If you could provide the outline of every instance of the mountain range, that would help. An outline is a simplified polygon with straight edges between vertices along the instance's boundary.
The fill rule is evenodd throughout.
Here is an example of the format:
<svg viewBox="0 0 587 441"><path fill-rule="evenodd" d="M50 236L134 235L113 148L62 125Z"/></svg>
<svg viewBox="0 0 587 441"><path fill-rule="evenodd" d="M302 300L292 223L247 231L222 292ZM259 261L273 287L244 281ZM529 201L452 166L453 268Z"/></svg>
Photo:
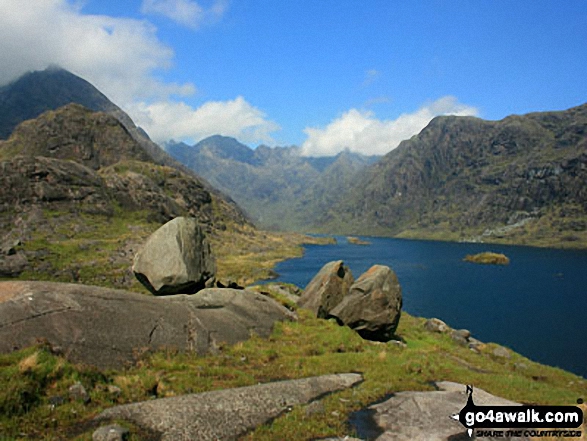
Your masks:
<svg viewBox="0 0 587 441"><path fill-rule="evenodd" d="M587 247L587 137L587 104L564 111L544 112L510 116L499 121L489 121L473 117L443 116L435 118L419 134L404 142L383 157L366 157L346 151L334 157L312 158L303 156L299 147L258 147L254 150L231 138L212 136L191 147L182 143L169 143L164 147L175 158L197 172L237 201L257 223L267 228L336 234L377 235L445 240L497 242L560 247Z"/></svg>
<svg viewBox="0 0 587 441"><path fill-rule="evenodd" d="M166 151L177 160L201 175L214 186L229 195L236 201L259 226L267 229L303 231L318 220L322 213L329 208L336 199L338 193L350 190L353 182L360 172L377 161L378 156L366 156L346 151L330 157L312 157L304 156L300 147L294 146L273 148L262 145L252 149L233 138L215 135L205 139L193 146L182 143L169 142L165 146Z"/></svg>
<svg viewBox="0 0 587 441"><path fill-rule="evenodd" d="M101 205L112 212L126 204L147 207L154 201L167 201L150 213L161 220L183 211L176 208L192 197L169 184L171 172L174 182L193 182L196 200L208 201L197 214L213 230L227 222L216 223L211 212L236 225L250 225L248 218L264 228L338 234L377 235L448 240L497 242L560 247L587 247L587 104L562 111L513 115L496 122L472 117L443 116L433 119L421 132L382 157L368 157L346 151L332 157L305 157L299 147L249 147L232 138L214 135L192 146L170 141L161 149L118 107L86 81L62 69L51 68L41 72L32 72L0 89L0 137L7 138L0 146L0 160L9 161L12 168L4 168L3 184L14 193L2 192L6 211L19 207L25 195L35 193L35 201L67 199L76 191L51 196L55 186L46 182L46 167L58 167L64 180L82 172L67 169L64 161L73 161L90 170L91 180L108 176L105 188L107 202ZM28 176L28 190L20 192L11 184ZM132 195L123 200L123 193L132 194L139 186L143 195L132 203ZM153 194L142 190L157 187ZM87 211L85 202L76 206ZM16 159L27 162L16 167ZM140 186L134 177L142 175Z"/></svg>

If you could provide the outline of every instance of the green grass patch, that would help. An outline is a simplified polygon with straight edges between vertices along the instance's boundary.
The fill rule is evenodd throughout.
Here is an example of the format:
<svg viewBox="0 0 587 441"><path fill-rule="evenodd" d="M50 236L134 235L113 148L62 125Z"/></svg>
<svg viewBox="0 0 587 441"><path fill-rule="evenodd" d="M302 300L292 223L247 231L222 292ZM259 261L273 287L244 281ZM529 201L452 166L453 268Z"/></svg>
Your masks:
<svg viewBox="0 0 587 441"><path fill-rule="evenodd" d="M299 321L278 323L269 339L254 338L232 346L221 347L217 354L204 357L172 351L158 352L147 357L135 367L126 370L102 372L74 365L51 353L46 347L38 346L0 357L0 432L14 438L23 433L29 438L55 439L76 433L77 439L90 439L94 427L89 426L82 432L78 431L104 408L123 403L250 385L264 382L334 373L361 372L365 381L355 388L327 396L318 412L307 411L307 406L300 406L244 437L251 440L306 440L314 437L341 436L351 433L346 424L348 416L390 393L409 390L432 390L430 382L446 380L474 385L496 395L520 402L536 404L574 404L577 398L587 396L587 381L567 372L535 363L515 353L508 359L495 357L492 352L494 345L488 344L478 354L457 344L448 336L429 332L424 329L424 320L403 313L397 335L407 343L407 347L362 340L355 332L332 321L315 319L308 311L299 310ZM92 398L88 404L71 401L67 395L67 388L78 380L85 386ZM53 408L50 403L54 396L64 397L63 403Z"/></svg>

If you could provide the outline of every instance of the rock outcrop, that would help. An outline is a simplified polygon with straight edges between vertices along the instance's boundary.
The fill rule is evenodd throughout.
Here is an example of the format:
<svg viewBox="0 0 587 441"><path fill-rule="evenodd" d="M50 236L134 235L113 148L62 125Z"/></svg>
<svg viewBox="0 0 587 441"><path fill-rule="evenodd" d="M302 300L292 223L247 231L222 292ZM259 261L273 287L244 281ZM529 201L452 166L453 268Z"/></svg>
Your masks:
<svg viewBox="0 0 587 441"><path fill-rule="evenodd" d="M134 257L133 271L138 280L150 291L156 295L191 294L204 288L208 280L214 278L216 268L210 245L196 219L183 217L178 217L168 222L153 233L142 248Z"/></svg>
<svg viewBox="0 0 587 441"><path fill-rule="evenodd" d="M326 318L332 309L337 306L348 293L350 288L354 281L353 275L348 267L344 264L342 260L327 263L322 268L310 282L306 287L302 295L297 302L299 306L310 310L320 318Z"/></svg>
<svg viewBox="0 0 587 441"><path fill-rule="evenodd" d="M424 329L430 332L445 334L449 334L453 341L460 345L469 347L472 351L478 352L484 345L484 343L472 337L471 332L466 329L454 329L449 326L443 321L437 318L429 318L424 324Z"/></svg>
<svg viewBox="0 0 587 441"><path fill-rule="evenodd" d="M149 210L149 219L163 223L177 216L193 216L209 230L222 227L221 223L233 220L238 224L246 223L245 217L228 201L208 188L206 183L191 173L156 163L137 141L133 139L122 123L112 116L101 112L95 112L76 104L70 104L56 110L47 112L18 126L8 141L0 141L0 185L5 191L0 194L0 208L6 212L14 211L19 212L32 205L40 206L51 210L111 215L118 210L130 211ZM213 201L217 204L213 210Z"/></svg>
<svg viewBox="0 0 587 441"><path fill-rule="evenodd" d="M330 311L329 316L335 318L341 323L357 331L364 339L380 341L388 341L392 339L399 322L401 314L402 300L401 288L396 275L389 267L381 265L375 265L361 275L351 287L349 292L336 307Z"/></svg>
<svg viewBox="0 0 587 441"><path fill-rule="evenodd" d="M29 267L28 260L22 251L17 251L12 247L0 249L0 277L16 277Z"/></svg>
<svg viewBox="0 0 587 441"><path fill-rule="evenodd" d="M15 129L7 146L14 154L30 157L40 156L64 160L73 160L95 170L126 160L133 159L146 162L153 162L153 159L143 148L128 132L121 122L114 117L103 112L95 112L81 105L71 103L58 110L45 112L35 119L24 121Z"/></svg>
<svg viewBox="0 0 587 441"><path fill-rule="evenodd" d="M234 439L289 410L292 406L307 403L326 394L351 387L363 380L360 374L337 374L271 383L160 399L114 407L106 410L97 417L97 421L117 419L127 420L153 431L160 433L162 440L204 440Z"/></svg>
<svg viewBox="0 0 587 441"><path fill-rule="evenodd" d="M393 397L386 401L369 407L373 414L370 428L367 422L361 424L372 432L378 433L377 440L384 441L433 441L466 440L470 439L463 425L449 417L460 412L467 402L466 385L444 381L436 383L437 391L425 392L417 392L413 391L396 393ZM475 388L473 395L475 405L505 405L510 406L519 404L490 394L480 389ZM528 438L514 437L510 438L500 437L499 440L524 441ZM490 440L495 438L482 438Z"/></svg>
<svg viewBox="0 0 587 441"><path fill-rule="evenodd" d="M292 313L270 298L247 290L217 289L205 289L193 295L179 295L160 298L131 292L81 285L44 282L0 282L0 352L6 353L43 341L72 361L102 368L119 368L134 361L144 352L167 348L204 354L214 350L223 343L232 344L248 339L253 333L263 337L269 336L276 321L294 319Z"/></svg>

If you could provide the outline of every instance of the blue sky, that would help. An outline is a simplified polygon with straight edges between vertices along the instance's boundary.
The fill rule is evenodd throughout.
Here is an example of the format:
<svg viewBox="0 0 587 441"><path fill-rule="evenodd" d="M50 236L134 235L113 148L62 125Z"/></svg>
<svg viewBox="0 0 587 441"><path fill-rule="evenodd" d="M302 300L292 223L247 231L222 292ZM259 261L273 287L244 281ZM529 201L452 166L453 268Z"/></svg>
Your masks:
<svg viewBox="0 0 587 441"><path fill-rule="evenodd" d="M302 145L308 155L334 154L344 148L369 153L385 153L423 128L437 114L473 115L496 120L513 113L549 110L560 110L587 102L587 4L586 0L545 1L507 0L384 1L318 0L308 1L246 0L86 0L82 1L44 0L41 8L38 0L0 0L0 82L8 81L28 70L44 68L49 63L58 64L89 80L124 109L160 143L172 138L193 143L216 132L235 137L250 145Z"/></svg>

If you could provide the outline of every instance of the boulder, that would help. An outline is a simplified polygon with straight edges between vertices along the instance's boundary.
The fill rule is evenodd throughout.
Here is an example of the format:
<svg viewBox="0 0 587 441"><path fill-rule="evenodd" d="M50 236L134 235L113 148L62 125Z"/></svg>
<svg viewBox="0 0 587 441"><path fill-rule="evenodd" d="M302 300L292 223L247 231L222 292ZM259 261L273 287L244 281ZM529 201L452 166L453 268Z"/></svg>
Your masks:
<svg viewBox="0 0 587 441"><path fill-rule="evenodd" d="M436 383L437 391L422 392L418 391L409 391L396 393L387 401L371 406L365 411L361 411L362 420L355 419L355 423L362 428L358 432L359 437L363 435L362 431L377 435L377 440L386 441L433 441L466 440L472 439L468 435L464 426L458 421L452 420L451 415L458 414L467 402L466 385L444 381ZM474 404L479 405L489 405L510 406L519 404L490 394L480 389L475 388L473 394ZM516 440L521 441L528 438L511 437L489 438L482 439Z"/></svg>
<svg viewBox="0 0 587 441"><path fill-rule="evenodd" d="M329 316L336 318L339 323L348 326L356 331L365 339L379 341L388 341L392 339L400 319L402 303L401 289L396 275L389 267L381 265L374 265L368 271L361 275L351 287L349 293L330 311Z"/></svg>
<svg viewBox="0 0 587 441"><path fill-rule="evenodd" d="M329 316L331 310L341 302L344 297L348 294L350 288L354 281L351 271L341 260L330 262L324 265L314 278L309 283L298 301L298 306L311 310L319 318L325 318Z"/></svg>
<svg viewBox="0 0 587 441"><path fill-rule="evenodd" d="M431 318L426 320L424 324L425 329L431 332L442 333L446 333L450 331L451 329L445 322L437 318Z"/></svg>
<svg viewBox="0 0 587 441"><path fill-rule="evenodd" d="M153 400L118 406L106 410L96 417L96 421L124 420L129 421L147 429L161 434L161 440L215 440L236 439L250 430L275 418L297 404L304 404L321 397L325 394L348 388L362 381L361 375L352 373L326 375L302 379L282 381L237 388L214 391Z"/></svg>
<svg viewBox="0 0 587 441"><path fill-rule="evenodd" d="M95 366L99 368L120 368L137 360L141 353L166 348L203 354L213 351L222 344L231 344L248 339L253 333L263 337L269 336L276 321L296 318L292 313L272 299L252 291L214 288L202 290L195 294L157 297L120 290L65 283L11 281L0 283L0 353L7 353L44 340L71 361Z"/></svg>
<svg viewBox="0 0 587 441"><path fill-rule="evenodd" d="M21 250L12 254L0 255L0 277L18 277L21 273L30 268L29 262L26 256Z"/></svg>
<svg viewBox="0 0 587 441"><path fill-rule="evenodd" d="M133 271L138 280L155 295L187 294L196 292L205 287L206 281L213 278L215 274L215 261L211 251L210 245L202 229L194 218L178 217L163 225L150 236L143 247L134 257Z"/></svg>
<svg viewBox="0 0 587 441"><path fill-rule="evenodd" d="M73 401L79 401L85 403L83 404L87 404L92 400L86 389L80 382L76 382L76 383L69 387L68 391L70 399Z"/></svg>

